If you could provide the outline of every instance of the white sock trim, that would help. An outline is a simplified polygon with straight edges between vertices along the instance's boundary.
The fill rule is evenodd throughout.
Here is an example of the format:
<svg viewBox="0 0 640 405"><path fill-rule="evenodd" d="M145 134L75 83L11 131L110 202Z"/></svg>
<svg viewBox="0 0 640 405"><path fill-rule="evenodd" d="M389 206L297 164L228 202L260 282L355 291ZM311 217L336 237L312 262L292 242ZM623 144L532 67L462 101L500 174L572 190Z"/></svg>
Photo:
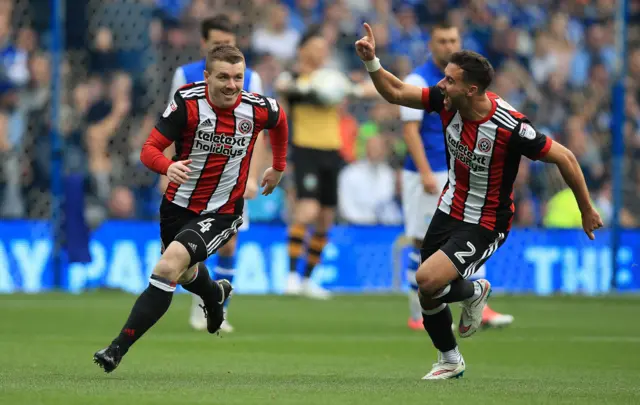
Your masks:
<svg viewBox="0 0 640 405"><path fill-rule="evenodd" d="M451 289L451 285L449 284L439 293L433 296L434 299L437 299L442 297L449 293Z"/></svg>
<svg viewBox="0 0 640 405"><path fill-rule="evenodd" d="M443 360L448 363L455 364L461 363L460 362L462 357L459 351L458 346L455 347L455 348L449 351L445 352L441 352Z"/></svg>
<svg viewBox="0 0 640 405"><path fill-rule="evenodd" d="M440 312L446 308L448 304L444 303L442 304L436 308L428 310L422 309L422 313L425 315L434 315Z"/></svg>
<svg viewBox="0 0 640 405"><path fill-rule="evenodd" d="M173 285L169 285L164 282L151 278L149 281L151 285L152 285L157 288L167 292L175 292L177 286Z"/></svg>
<svg viewBox="0 0 640 405"><path fill-rule="evenodd" d="M224 268L216 266L214 270L215 275L216 274L229 276L233 276L235 273L235 269L233 268Z"/></svg>

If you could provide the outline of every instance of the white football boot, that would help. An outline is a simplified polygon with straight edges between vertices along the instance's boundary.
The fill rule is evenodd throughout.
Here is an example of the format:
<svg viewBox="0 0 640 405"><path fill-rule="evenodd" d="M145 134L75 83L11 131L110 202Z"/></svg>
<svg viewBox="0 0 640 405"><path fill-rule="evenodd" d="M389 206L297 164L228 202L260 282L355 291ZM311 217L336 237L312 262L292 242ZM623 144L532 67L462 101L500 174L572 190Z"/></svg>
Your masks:
<svg viewBox="0 0 640 405"><path fill-rule="evenodd" d="M466 338L472 336L482 324L482 315L488 299L491 293L491 285L486 279L480 279L473 282L478 293L471 297L461 302L462 309L458 329L459 336L462 338Z"/></svg>
<svg viewBox="0 0 640 405"><path fill-rule="evenodd" d="M302 283L302 295L308 298L320 300L327 300L331 298L331 293L311 280L310 278L305 278Z"/></svg>
<svg viewBox="0 0 640 405"><path fill-rule="evenodd" d="M189 321L192 328L199 331L207 330L207 320L201 307L201 305L204 305L202 299L193 293L193 297L190 317Z"/></svg>
<svg viewBox="0 0 640 405"><path fill-rule="evenodd" d="M466 367L464 360L461 355L459 363L450 363L446 362L443 358L442 353L438 352L438 362L434 363L432 368L430 372L423 377L422 380L429 380L452 379L462 378Z"/></svg>
<svg viewBox="0 0 640 405"><path fill-rule="evenodd" d="M284 292L285 295L299 295L301 292L301 284L300 275L296 273L289 272Z"/></svg>
<svg viewBox="0 0 640 405"><path fill-rule="evenodd" d="M491 309L488 305L484 307L482 325L487 327L498 328L505 327L511 325L514 321L514 316L509 314L505 314L497 312Z"/></svg>
<svg viewBox="0 0 640 405"><path fill-rule="evenodd" d="M228 322L227 313L228 315L228 311L225 307L224 312L224 316L225 318L222 324L221 323L220 331L227 333L230 333L234 331L234 327Z"/></svg>

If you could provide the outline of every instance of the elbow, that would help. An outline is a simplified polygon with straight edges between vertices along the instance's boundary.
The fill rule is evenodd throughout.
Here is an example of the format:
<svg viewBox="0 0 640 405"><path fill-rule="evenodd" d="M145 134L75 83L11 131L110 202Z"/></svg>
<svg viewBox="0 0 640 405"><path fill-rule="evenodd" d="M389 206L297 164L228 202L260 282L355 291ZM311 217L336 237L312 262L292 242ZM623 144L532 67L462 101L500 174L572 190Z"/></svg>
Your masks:
<svg viewBox="0 0 640 405"><path fill-rule="evenodd" d="M142 148L139 156L140 160L145 166L149 168L150 167L149 154L150 147L146 141Z"/></svg>
<svg viewBox="0 0 640 405"><path fill-rule="evenodd" d="M387 94L383 95L386 101L392 104L394 104L399 105L401 101L401 90L394 88L392 90L387 93Z"/></svg>
<svg viewBox="0 0 640 405"><path fill-rule="evenodd" d="M568 149L565 149L561 155L556 158L555 164L559 168L561 172L572 172L576 170L580 170L580 166L578 161L574 153Z"/></svg>
<svg viewBox="0 0 640 405"><path fill-rule="evenodd" d="M579 167L579 163L575 155L571 150L567 149L563 156L562 162L568 167Z"/></svg>

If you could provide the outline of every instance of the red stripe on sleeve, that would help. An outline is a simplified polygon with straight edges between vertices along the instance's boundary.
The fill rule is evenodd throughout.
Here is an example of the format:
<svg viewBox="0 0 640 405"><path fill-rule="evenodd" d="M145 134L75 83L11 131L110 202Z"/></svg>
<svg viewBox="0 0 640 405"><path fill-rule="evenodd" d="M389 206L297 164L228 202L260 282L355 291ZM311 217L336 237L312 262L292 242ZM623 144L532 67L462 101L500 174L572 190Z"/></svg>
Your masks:
<svg viewBox="0 0 640 405"><path fill-rule="evenodd" d="M431 112L432 110L430 106L429 99L430 88L426 87L422 89L422 103L426 111Z"/></svg>
<svg viewBox="0 0 640 405"><path fill-rule="evenodd" d="M544 147L541 150L538 154L533 160L538 160L544 157L549 151L552 145L553 141L550 137L547 136L546 139Z"/></svg>
<svg viewBox="0 0 640 405"><path fill-rule="evenodd" d="M171 145L172 141L167 138L163 135L155 128L154 128L145 142L141 151L140 158L143 164L150 169L155 172L163 175L166 174L169 167L173 162L173 161L164 156L163 152L167 147Z"/></svg>

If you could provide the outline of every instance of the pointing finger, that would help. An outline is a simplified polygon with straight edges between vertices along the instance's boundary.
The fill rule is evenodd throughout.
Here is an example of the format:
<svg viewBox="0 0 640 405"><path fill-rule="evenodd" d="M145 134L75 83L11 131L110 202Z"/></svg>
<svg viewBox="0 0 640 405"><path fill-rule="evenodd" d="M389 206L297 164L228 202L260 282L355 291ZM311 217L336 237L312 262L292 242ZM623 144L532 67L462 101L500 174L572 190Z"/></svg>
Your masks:
<svg viewBox="0 0 640 405"><path fill-rule="evenodd" d="M365 29L366 33L369 38L373 38L373 32L369 24L365 22L363 25Z"/></svg>

